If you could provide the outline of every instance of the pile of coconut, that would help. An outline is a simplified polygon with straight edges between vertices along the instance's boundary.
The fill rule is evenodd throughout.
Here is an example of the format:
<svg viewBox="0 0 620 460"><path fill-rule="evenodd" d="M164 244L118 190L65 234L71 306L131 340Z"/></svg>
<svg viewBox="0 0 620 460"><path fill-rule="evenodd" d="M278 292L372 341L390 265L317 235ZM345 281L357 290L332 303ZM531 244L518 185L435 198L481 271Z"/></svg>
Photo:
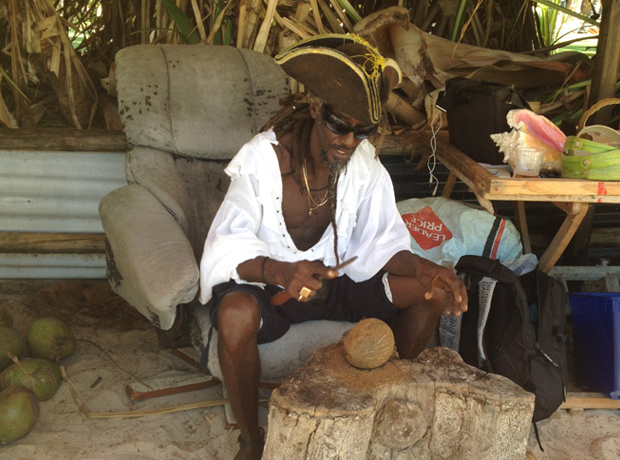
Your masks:
<svg viewBox="0 0 620 460"><path fill-rule="evenodd" d="M57 318L49 317L38 319L30 327L25 338L13 327L13 319L5 309L0 309L0 444L6 444L22 438L30 432L36 423L39 415L39 402L52 398L60 386L62 379L59 363L74 354L76 346L75 337L67 325Z"/></svg>

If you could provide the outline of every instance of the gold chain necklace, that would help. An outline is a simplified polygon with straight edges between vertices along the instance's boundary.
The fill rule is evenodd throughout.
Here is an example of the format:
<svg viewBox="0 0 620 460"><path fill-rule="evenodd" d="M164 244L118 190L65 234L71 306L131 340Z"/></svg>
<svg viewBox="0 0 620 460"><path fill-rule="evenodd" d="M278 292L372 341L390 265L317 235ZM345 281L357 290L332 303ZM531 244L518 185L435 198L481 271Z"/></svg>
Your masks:
<svg viewBox="0 0 620 460"><path fill-rule="evenodd" d="M324 197L319 204L313 199L309 185L307 174L307 170L305 158L304 160L302 169L304 181L307 193L309 210L308 214L312 216L312 212L321 207L327 203L328 199L329 190L327 190Z"/></svg>

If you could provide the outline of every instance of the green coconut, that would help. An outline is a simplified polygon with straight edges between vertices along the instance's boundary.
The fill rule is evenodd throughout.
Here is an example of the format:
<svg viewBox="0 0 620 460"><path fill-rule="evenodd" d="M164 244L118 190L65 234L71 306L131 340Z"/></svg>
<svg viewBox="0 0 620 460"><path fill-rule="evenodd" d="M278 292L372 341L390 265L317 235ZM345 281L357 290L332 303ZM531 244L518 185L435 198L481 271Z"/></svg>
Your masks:
<svg viewBox="0 0 620 460"><path fill-rule="evenodd" d="M71 356L75 352L76 346L76 340L74 335L67 325L59 319L52 317L45 317L37 320L33 323L28 332L26 338L27 345L31 355L36 358L41 358L56 362L59 362Z"/></svg>
<svg viewBox="0 0 620 460"><path fill-rule="evenodd" d="M0 444L6 444L12 442L21 438L30 432L34 426L38 418L39 412L39 405L35 396L26 388L19 385L14 385L0 392Z"/></svg>
<svg viewBox="0 0 620 460"><path fill-rule="evenodd" d="M8 327L0 327L0 371L2 371L13 363L7 352L18 357L21 357L25 349L25 341L22 335L17 331Z"/></svg>
<svg viewBox="0 0 620 460"><path fill-rule="evenodd" d="M39 401L44 401L50 399L57 391L62 381L61 371L58 365L47 360L35 358L26 358L18 364L13 364L0 373L0 389L8 388L13 385L21 385L33 392Z"/></svg>
<svg viewBox="0 0 620 460"><path fill-rule="evenodd" d="M9 328L13 326L13 319L10 313L4 308L0 307L0 327L9 327Z"/></svg>

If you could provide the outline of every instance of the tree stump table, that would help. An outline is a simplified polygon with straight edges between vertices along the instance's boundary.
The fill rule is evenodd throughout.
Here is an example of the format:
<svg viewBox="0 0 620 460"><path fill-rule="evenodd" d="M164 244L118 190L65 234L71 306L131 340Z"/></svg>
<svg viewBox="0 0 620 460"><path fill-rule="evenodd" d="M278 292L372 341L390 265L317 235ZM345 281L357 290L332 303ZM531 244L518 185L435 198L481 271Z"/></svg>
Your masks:
<svg viewBox="0 0 620 460"><path fill-rule="evenodd" d="M427 350L414 360L392 359L380 368L369 370L356 369L345 360L342 343L337 343L316 352L305 367L299 368L284 379L282 386L273 393L270 400L268 432L263 460L293 460L328 459L349 460L469 459L476 460L524 459L534 406L534 396L505 377L484 372L465 364L456 352L443 348Z"/></svg>

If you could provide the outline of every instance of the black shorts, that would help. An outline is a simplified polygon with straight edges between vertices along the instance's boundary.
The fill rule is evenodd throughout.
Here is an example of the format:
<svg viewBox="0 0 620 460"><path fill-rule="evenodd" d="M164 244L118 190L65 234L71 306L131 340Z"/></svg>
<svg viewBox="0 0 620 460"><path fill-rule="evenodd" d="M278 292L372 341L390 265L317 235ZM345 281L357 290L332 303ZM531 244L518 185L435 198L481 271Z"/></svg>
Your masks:
<svg viewBox="0 0 620 460"><path fill-rule="evenodd" d="M256 338L259 344L275 341L284 335L292 324L300 323L306 321L323 319L328 320L357 322L365 318L377 318L385 321L395 316L400 311L387 297L382 278L386 272L380 271L377 275L366 281L356 283L345 275L332 280L323 280L323 288L308 302L300 302L295 299L290 299L279 306L274 306L269 300L283 288L269 285L264 288L256 285L242 284L231 281L217 285L213 287L213 297L210 302L212 326L217 330L217 315L221 299L229 293L239 291L249 292L255 296L259 302L262 325Z"/></svg>

